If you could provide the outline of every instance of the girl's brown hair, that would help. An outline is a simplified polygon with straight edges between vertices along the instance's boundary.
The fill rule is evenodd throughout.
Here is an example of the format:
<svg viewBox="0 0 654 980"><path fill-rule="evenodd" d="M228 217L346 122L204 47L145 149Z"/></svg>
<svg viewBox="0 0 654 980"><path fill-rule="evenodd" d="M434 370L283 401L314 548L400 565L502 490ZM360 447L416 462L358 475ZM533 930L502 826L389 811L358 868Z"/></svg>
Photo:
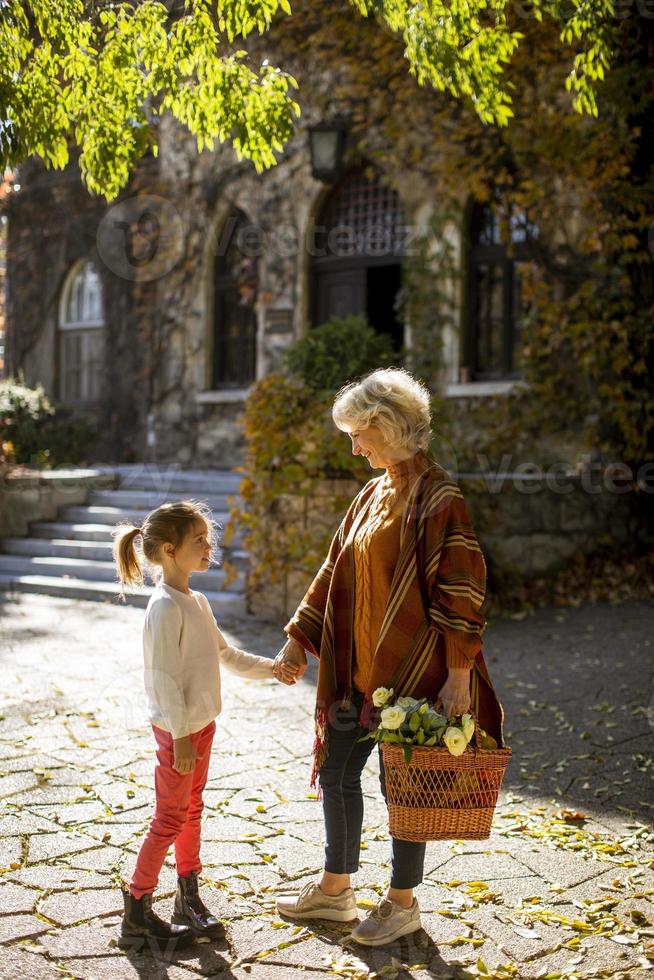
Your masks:
<svg viewBox="0 0 654 980"><path fill-rule="evenodd" d="M216 544L215 525L209 508L200 502L189 500L164 504L150 512L145 518L140 528L130 523L118 525L114 531L113 555L121 585L142 585L144 581L144 563L156 567L160 562L160 550L163 544L170 543L177 549L192 532L197 521L203 521L207 525L209 539L212 547L212 559L216 558ZM136 548L136 538L140 535L142 539L141 548L142 558Z"/></svg>

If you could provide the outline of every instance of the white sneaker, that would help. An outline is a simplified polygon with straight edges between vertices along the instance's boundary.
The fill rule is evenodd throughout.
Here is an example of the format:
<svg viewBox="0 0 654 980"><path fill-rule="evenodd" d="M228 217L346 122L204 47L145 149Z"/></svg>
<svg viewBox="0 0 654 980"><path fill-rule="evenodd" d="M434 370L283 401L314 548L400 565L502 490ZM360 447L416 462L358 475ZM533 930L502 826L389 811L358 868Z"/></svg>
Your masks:
<svg viewBox="0 0 654 980"><path fill-rule="evenodd" d="M384 897L369 913L366 918L353 929L351 936L358 943L369 946L383 945L421 929L421 920L419 907L415 897L411 906L406 909L390 899Z"/></svg>
<svg viewBox="0 0 654 980"><path fill-rule="evenodd" d="M320 919L339 922L350 922L357 919L357 909L354 891L348 887L337 896L330 896L324 893L317 882L310 882L305 884L296 896L280 897L276 899L276 906L279 913L290 918L299 919Z"/></svg>

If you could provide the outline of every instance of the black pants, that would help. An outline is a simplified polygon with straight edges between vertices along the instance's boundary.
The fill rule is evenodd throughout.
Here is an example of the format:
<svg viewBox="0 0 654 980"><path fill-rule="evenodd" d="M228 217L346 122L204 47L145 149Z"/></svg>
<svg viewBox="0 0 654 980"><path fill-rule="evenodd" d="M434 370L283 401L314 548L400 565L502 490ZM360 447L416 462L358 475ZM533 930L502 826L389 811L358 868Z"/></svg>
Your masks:
<svg viewBox="0 0 654 980"><path fill-rule="evenodd" d="M350 709L338 709L328 727L328 757L318 773L322 794L326 838L324 870L337 874L352 873L358 870L364 807L361 785L362 771L376 743L373 739L357 741L366 730L357 723L364 695L355 689ZM401 889L414 887L422 882L426 844L391 839L391 887ZM380 780L382 792L386 799L383 759L380 751Z"/></svg>

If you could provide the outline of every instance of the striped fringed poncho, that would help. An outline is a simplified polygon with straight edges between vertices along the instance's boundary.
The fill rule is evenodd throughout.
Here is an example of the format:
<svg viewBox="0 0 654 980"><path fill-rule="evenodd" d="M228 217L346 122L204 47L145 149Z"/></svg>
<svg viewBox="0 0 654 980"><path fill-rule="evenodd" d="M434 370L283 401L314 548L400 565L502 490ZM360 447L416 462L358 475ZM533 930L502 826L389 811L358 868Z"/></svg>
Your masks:
<svg viewBox="0 0 654 980"><path fill-rule="evenodd" d="M480 612L486 590L486 566L459 487L442 467L420 451L412 461L418 475L407 497L402 516L399 552L389 597L376 646L359 722L371 728L376 724L371 694L379 686L392 687L396 695L436 698L447 677L447 666L470 665L474 671L471 679L472 703L480 724L502 746L504 713L494 691L483 656L481 638L486 623ZM327 557L286 628L286 632L319 658L312 785L328 753L327 726L332 706L347 705L352 693L353 657L353 615L356 598L353 541L356 531L364 522L381 476L368 482L352 502L333 539ZM423 595L429 605L426 619ZM418 560L424 574L418 575Z"/></svg>

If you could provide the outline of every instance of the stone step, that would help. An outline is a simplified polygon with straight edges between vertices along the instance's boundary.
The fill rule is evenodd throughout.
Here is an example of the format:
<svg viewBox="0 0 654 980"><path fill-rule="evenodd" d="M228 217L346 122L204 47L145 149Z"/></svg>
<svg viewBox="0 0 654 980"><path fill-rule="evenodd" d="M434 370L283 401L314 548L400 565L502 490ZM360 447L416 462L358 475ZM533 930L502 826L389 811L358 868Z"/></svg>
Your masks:
<svg viewBox="0 0 654 980"><path fill-rule="evenodd" d="M226 494L237 493L243 475L229 470L203 470L197 471L181 470L174 465L158 464L137 464L107 468L115 475L121 489L133 489L153 492L160 496L172 493L189 494Z"/></svg>
<svg viewBox="0 0 654 980"><path fill-rule="evenodd" d="M112 555L113 533L117 524L129 521L140 524L150 511L165 501L191 498L207 503L221 532L229 519L228 496L237 497L242 475L228 470L182 471L176 466L137 464L129 466L98 467L97 489L91 489L85 505L62 506L55 520L34 522L30 528L30 537L0 540L0 590L14 590L104 601L117 601L118 588ZM191 585L208 596L217 615L241 616L246 614L245 581L249 557L239 546L238 536L229 548L220 549L220 558L236 567L238 575L227 587L225 569L219 566L191 578ZM127 602L145 607L152 588L147 586L140 589L126 589Z"/></svg>
<svg viewBox="0 0 654 980"><path fill-rule="evenodd" d="M126 508L105 505L101 506L72 506L62 508L58 516L63 522L99 524L114 526L119 523L129 521L140 524L148 513L148 509L130 507ZM229 517L228 512L213 512L213 518L223 528Z"/></svg>
<svg viewBox="0 0 654 980"><path fill-rule="evenodd" d="M55 522L36 522L32 524L30 529L33 538L44 539L65 539L71 541L88 541L111 542L114 524L82 522L77 523L62 521Z"/></svg>
<svg viewBox="0 0 654 980"><path fill-rule="evenodd" d="M115 587L114 591L118 591L116 572L113 562L92 560L83 558L65 558L42 556L26 556L11 554L0 554L0 574L27 576L45 576L53 578L88 580L100 583L114 583ZM191 586L206 591L219 592L224 587L225 575L223 568L215 568L191 577ZM230 585L230 592L244 592L244 577L242 573Z"/></svg>
<svg viewBox="0 0 654 980"><path fill-rule="evenodd" d="M112 540L84 540L43 536L27 538L10 538L0 539L0 552L13 555L40 557L81 558L97 561L112 561ZM242 568L247 562L247 552L236 549L224 549L231 563ZM62 524L52 525L54 535L57 528L62 529ZM89 526L81 524L82 528Z"/></svg>
<svg viewBox="0 0 654 980"><path fill-rule="evenodd" d="M30 537L32 538L8 538L0 539L0 552L10 555L40 557L77 558L83 558L95 561L112 561L112 540L101 541L89 540L72 540L64 538Z"/></svg>
<svg viewBox="0 0 654 980"><path fill-rule="evenodd" d="M113 539L112 534L115 524L76 523L59 521L57 522L37 522L31 525L32 539L49 540L57 539L72 542L91 542L112 543ZM239 547L240 539L240 533L234 535L234 543L228 548L224 549L230 560L248 561L248 553ZM219 537L219 546L221 546L220 535ZM25 541L31 539L20 539Z"/></svg>
<svg viewBox="0 0 654 980"><path fill-rule="evenodd" d="M208 505L213 512L227 512L230 506L227 499L228 493L217 493L205 494L194 489L192 495L178 492L159 493L154 491L122 488L114 491L94 491L89 494L86 505L92 506L121 508L149 512L164 503L184 500L190 496Z"/></svg>
<svg viewBox="0 0 654 980"><path fill-rule="evenodd" d="M0 591L16 591L78 599L119 603L114 584L73 578L65 579L41 575L26 575L3 573L0 576ZM226 618L241 618L247 615L245 596L231 591L216 592L202 590L207 597L219 623ZM152 588L148 586L142 588L125 590L126 604L143 608L147 605Z"/></svg>

